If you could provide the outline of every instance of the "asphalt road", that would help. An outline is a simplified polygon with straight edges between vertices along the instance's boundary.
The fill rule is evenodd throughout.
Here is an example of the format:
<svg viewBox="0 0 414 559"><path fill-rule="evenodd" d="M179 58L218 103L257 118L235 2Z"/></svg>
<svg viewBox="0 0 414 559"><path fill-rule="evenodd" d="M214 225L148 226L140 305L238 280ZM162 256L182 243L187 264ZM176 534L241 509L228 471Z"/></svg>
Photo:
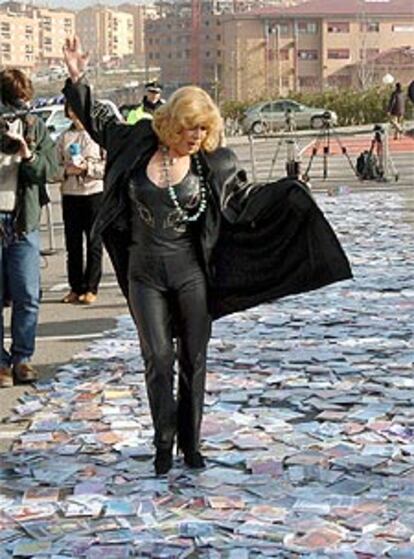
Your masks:
<svg viewBox="0 0 414 559"><path fill-rule="evenodd" d="M36 352L34 358L34 363L44 378L52 376L60 365L66 363L88 345L114 327L118 317L128 312L125 302L117 286L112 268L106 255L104 261L104 273L97 301L89 306L64 304L59 302L67 290L60 196L57 186L51 186L54 239L52 243L45 213L42 226L42 245L45 252L52 247L51 254L43 257L41 270L43 295L39 320ZM328 157L328 178L323 180L323 160L318 154L312 164L311 182L315 195L336 185L346 185L353 190L374 190L379 192L390 189L401 191L410 216L414 216L414 156L414 140L408 138L405 143L391 149L393 166L398 170L398 182L391 172L386 182L368 181L362 183L356 177L346 156L339 149L339 154ZM250 145L246 137L229 139L228 145L235 149L251 177L254 171L258 180L268 179L273 160L275 165L271 177L283 177L286 158L286 144L284 140L280 144L276 159L275 155L280 139L260 139ZM27 390L28 386L18 386L0 391L0 420L4 419L22 394ZM0 451L5 450L18 431L24 430L25 425L9 425L0 427ZM348 150L351 161L355 159L362 146L370 146L371 134L359 135L355 147ZM312 138L298 138L302 155L302 165L307 167ZM350 145L350 136L343 136L343 143ZM6 311L5 324L9 325L9 311ZM333 138L332 145L338 141Z"/></svg>

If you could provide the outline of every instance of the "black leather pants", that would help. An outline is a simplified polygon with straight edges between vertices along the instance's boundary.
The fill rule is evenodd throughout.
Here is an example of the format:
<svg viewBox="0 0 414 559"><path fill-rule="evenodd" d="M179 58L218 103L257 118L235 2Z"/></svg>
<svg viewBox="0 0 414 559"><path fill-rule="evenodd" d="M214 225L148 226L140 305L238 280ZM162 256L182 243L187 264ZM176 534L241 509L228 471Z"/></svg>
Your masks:
<svg viewBox="0 0 414 559"><path fill-rule="evenodd" d="M154 427L154 443L157 448L168 449L173 447L176 432L180 449L197 450L199 445L205 386L207 346L211 328L211 320L207 310L206 282L203 272L191 253L184 251L166 258L153 260L150 268L154 278L153 286L149 284L148 277L144 280L131 276L129 284L129 301L132 314L137 327L146 370L146 382L149 401ZM178 363L178 377L177 398L174 397L174 364L177 357ZM175 335L177 339L176 346L174 342Z"/></svg>

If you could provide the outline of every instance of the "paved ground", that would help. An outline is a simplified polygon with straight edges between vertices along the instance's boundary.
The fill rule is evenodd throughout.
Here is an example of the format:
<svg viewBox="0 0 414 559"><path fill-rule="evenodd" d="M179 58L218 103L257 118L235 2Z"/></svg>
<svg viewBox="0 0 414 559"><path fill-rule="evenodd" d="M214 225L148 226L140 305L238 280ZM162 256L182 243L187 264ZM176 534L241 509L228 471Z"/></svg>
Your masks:
<svg viewBox="0 0 414 559"><path fill-rule="evenodd" d="M127 308L116 284L111 265L106 257L104 264L104 275L97 303L88 307L77 305L63 305L60 301L66 290L65 256L63 246L61 213L58 189L51 187L54 230L53 254L44 257L42 271L43 301L42 301L35 359L35 363L45 377L53 375L59 365L65 363L94 340L102 336L104 332L114 327L119 316L127 313ZM403 151L399 148L391 151L394 165L399 171L399 179L396 183L391 173L387 182L371 182L361 183L355 176L346 158L341 155L334 155L329 160L329 171L328 180L322 180L321 163L320 158L316 158L312 169L311 178L312 186L316 194L334 184L345 184L354 190L362 192L372 190L379 192L397 190L403 193L407 212L407 219L413 221L414 198L413 189L414 164L412 152ZM244 166L252 174L251 160L255 160L256 174L259 179L268 178L270 162L274 158L278 140L273 139L256 141L253 146L248 143L247 138L238 138L228 142L237 152ZM25 391L26 386L0 391L0 418L7 416L11 408ZM285 145L281 145L273 172L274 177L282 176L284 172L285 158ZM6 449L15 433L14 427L9 425L1 430L0 450ZM43 230L43 246L45 250L51 247L46 221ZM366 134L362 140L369 142L372 135ZM410 141L403 143L411 150ZM303 146L308 140L299 139ZM302 164L307 164L305 155Z"/></svg>

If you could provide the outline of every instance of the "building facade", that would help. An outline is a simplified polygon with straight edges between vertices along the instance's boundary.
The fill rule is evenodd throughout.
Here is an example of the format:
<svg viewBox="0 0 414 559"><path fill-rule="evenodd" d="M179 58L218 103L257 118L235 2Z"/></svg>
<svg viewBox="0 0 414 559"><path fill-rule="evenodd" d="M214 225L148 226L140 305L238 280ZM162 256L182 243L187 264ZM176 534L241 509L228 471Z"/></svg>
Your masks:
<svg viewBox="0 0 414 559"><path fill-rule="evenodd" d="M126 3L118 6L118 9L133 16L134 42L133 60L136 66L143 68L145 67L145 46L146 42L145 37L145 21L156 19L158 15L158 11L155 5L139 5Z"/></svg>
<svg viewBox="0 0 414 559"><path fill-rule="evenodd" d="M173 9L154 20L147 20L145 28L146 38L146 67L160 66L161 80L174 88L185 84L196 83L210 90L214 87L217 80L217 69L218 61L221 55L219 46L221 41L220 26L220 16L204 8L197 23L193 20L190 3L179 5L175 5Z"/></svg>
<svg viewBox="0 0 414 559"><path fill-rule="evenodd" d="M0 66L16 66L30 72L36 68L43 66L48 67L62 63L63 59L62 46L66 37L75 35L75 14L67 10L58 10L37 7L31 4L15 2L7 2L0 5Z"/></svg>
<svg viewBox="0 0 414 559"><path fill-rule="evenodd" d="M222 40L222 58L219 68L219 77L224 98L247 100L278 95L287 95L289 91L320 90L329 87L350 87L354 84L349 72L344 70L348 65L358 63L360 67L360 87L369 87L369 69L376 57L383 51L412 44L414 26L411 0L390 0L386 2L373 2L361 0L310 0L304 4L282 10L263 10L223 15L221 28Z"/></svg>
<svg viewBox="0 0 414 559"><path fill-rule="evenodd" d="M111 60L116 60L122 62L122 59L133 56L134 52L134 19L132 14L116 9L111 9L100 5L96 5L79 11L76 15L76 30L81 40L84 50L91 52L91 59L93 63L107 63Z"/></svg>
<svg viewBox="0 0 414 559"><path fill-rule="evenodd" d="M18 16L7 11L0 11L0 67L4 67L15 66L21 68L30 73L31 73L37 62L39 54L39 24L38 20L26 15L22 15ZM15 37L19 37L18 42Z"/></svg>
<svg viewBox="0 0 414 559"><path fill-rule="evenodd" d="M39 64L44 67L54 65L58 65L63 61L62 47L66 37L72 37L75 33L75 13L63 10L54 10L47 8L38 8L35 11L39 24Z"/></svg>
<svg viewBox="0 0 414 559"><path fill-rule="evenodd" d="M218 97L220 86L220 75L226 72L223 62L223 57L225 46L223 40L222 25L223 17L227 14L240 14L249 13L258 8L276 9L293 4L293 0L199 0L198 5L199 11L193 11L194 5L190 0L160 0L154 3L158 11L158 18L146 22L146 67L160 66L161 80L174 87L190 83L196 83L204 87Z"/></svg>

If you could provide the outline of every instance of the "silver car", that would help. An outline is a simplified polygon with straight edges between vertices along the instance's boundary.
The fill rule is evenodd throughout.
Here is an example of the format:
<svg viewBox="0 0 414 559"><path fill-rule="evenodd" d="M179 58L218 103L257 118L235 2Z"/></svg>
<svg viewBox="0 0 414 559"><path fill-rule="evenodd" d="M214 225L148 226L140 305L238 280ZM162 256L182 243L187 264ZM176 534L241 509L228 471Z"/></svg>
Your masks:
<svg viewBox="0 0 414 559"><path fill-rule="evenodd" d="M241 124L244 133L249 133L258 135L273 131L277 131L286 130L294 128L310 128L317 129L321 128L326 124L336 125L338 120L335 112L321 108L309 107L293 100L284 99L282 100L263 102L256 104L247 109L242 119Z"/></svg>

